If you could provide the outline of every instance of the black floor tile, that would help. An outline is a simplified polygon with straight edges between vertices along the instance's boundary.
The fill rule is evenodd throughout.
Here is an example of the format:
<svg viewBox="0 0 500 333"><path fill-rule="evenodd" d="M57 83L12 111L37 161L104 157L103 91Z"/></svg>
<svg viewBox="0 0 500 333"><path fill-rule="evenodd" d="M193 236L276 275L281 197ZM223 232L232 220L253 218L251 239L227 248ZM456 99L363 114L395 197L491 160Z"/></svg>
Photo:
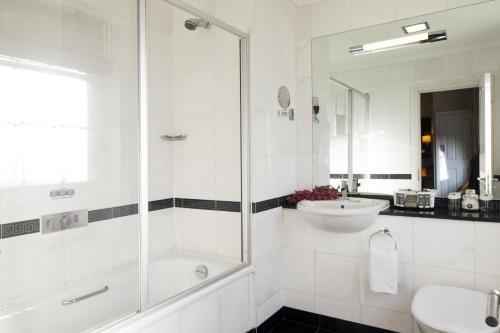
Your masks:
<svg viewBox="0 0 500 333"><path fill-rule="evenodd" d="M284 319L287 320L304 324L319 327L319 325L320 315L318 314L313 313L295 309L287 307L284 307Z"/></svg>
<svg viewBox="0 0 500 333"><path fill-rule="evenodd" d="M282 320L270 333L315 333L318 331L318 327L298 323L286 320Z"/></svg>

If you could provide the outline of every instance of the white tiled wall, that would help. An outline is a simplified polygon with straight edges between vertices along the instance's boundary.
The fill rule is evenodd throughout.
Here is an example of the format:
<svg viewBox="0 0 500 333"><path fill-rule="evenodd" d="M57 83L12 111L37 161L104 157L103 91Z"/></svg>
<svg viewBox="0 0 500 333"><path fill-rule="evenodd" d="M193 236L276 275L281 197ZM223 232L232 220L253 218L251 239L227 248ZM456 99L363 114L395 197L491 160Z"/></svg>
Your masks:
<svg viewBox="0 0 500 333"><path fill-rule="evenodd" d="M296 210L284 209L284 222L283 226L284 240L282 270L282 297L285 305L292 307L400 332L414 332L410 307L414 293L422 286L430 284L442 284L486 291L492 288L497 288L500 283L500 271L495 268L497 260L494 254L498 250L497 239L500 234L500 226L495 223L405 217L379 216L375 224L365 231L353 234L328 233L309 226ZM400 267L399 290L397 295L377 294L370 291L368 284L368 240L371 234L383 226L389 228L398 245ZM387 241L379 238L378 241Z"/></svg>

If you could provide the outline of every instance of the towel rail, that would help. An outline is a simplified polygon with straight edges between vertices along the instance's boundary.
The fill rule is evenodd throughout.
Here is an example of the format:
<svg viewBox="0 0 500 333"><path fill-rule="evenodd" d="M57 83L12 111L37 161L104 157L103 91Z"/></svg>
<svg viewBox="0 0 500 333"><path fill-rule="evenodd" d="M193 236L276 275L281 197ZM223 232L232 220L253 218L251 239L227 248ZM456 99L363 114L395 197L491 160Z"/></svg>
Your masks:
<svg viewBox="0 0 500 333"><path fill-rule="evenodd" d="M398 246L396 241L388 228L383 228L385 229L381 229L371 235L368 242L369 244L369 248L371 248L371 244L372 238L379 235L386 236L390 237L392 240L394 244L394 249L397 250Z"/></svg>

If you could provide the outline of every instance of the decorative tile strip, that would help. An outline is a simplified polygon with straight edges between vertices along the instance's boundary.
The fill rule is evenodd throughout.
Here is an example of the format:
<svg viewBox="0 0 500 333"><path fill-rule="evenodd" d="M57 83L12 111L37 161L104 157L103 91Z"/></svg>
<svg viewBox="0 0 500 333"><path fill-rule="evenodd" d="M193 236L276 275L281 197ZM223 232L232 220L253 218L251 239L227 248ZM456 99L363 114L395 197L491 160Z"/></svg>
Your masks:
<svg viewBox="0 0 500 333"><path fill-rule="evenodd" d="M117 218L132 215L134 215L138 213L138 204L129 204L131 205L126 205L117 207L113 207L113 218Z"/></svg>
<svg viewBox="0 0 500 333"><path fill-rule="evenodd" d="M113 208L106 208L102 209L92 210L88 212L88 222L91 223L106 220L113 218Z"/></svg>
<svg viewBox="0 0 500 333"><path fill-rule="evenodd" d="M287 198L291 195L285 195L287 196L283 196L270 199L258 202L252 204L252 213L258 213L283 206L287 202Z"/></svg>
<svg viewBox="0 0 500 333"><path fill-rule="evenodd" d="M150 201L148 205L149 211L153 211L165 209L174 207L174 199L172 198L167 198L169 199L164 199L152 201Z"/></svg>
<svg viewBox="0 0 500 333"><path fill-rule="evenodd" d="M19 236L28 234L37 233L40 231L40 219L33 219L31 220L23 221L5 224L1 225L1 238L7 238Z"/></svg>

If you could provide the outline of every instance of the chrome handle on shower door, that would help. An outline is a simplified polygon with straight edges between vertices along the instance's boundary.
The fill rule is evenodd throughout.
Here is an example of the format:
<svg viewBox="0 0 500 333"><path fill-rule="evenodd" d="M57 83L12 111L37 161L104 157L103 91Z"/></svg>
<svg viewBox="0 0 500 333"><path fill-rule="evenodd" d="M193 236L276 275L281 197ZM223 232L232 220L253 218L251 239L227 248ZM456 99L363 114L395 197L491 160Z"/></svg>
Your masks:
<svg viewBox="0 0 500 333"><path fill-rule="evenodd" d="M103 289L98 290L73 299L63 300L61 304L64 305L70 305L84 300L89 298L100 294L108 291L109 289L110 288L106 285Z"/></svg>

